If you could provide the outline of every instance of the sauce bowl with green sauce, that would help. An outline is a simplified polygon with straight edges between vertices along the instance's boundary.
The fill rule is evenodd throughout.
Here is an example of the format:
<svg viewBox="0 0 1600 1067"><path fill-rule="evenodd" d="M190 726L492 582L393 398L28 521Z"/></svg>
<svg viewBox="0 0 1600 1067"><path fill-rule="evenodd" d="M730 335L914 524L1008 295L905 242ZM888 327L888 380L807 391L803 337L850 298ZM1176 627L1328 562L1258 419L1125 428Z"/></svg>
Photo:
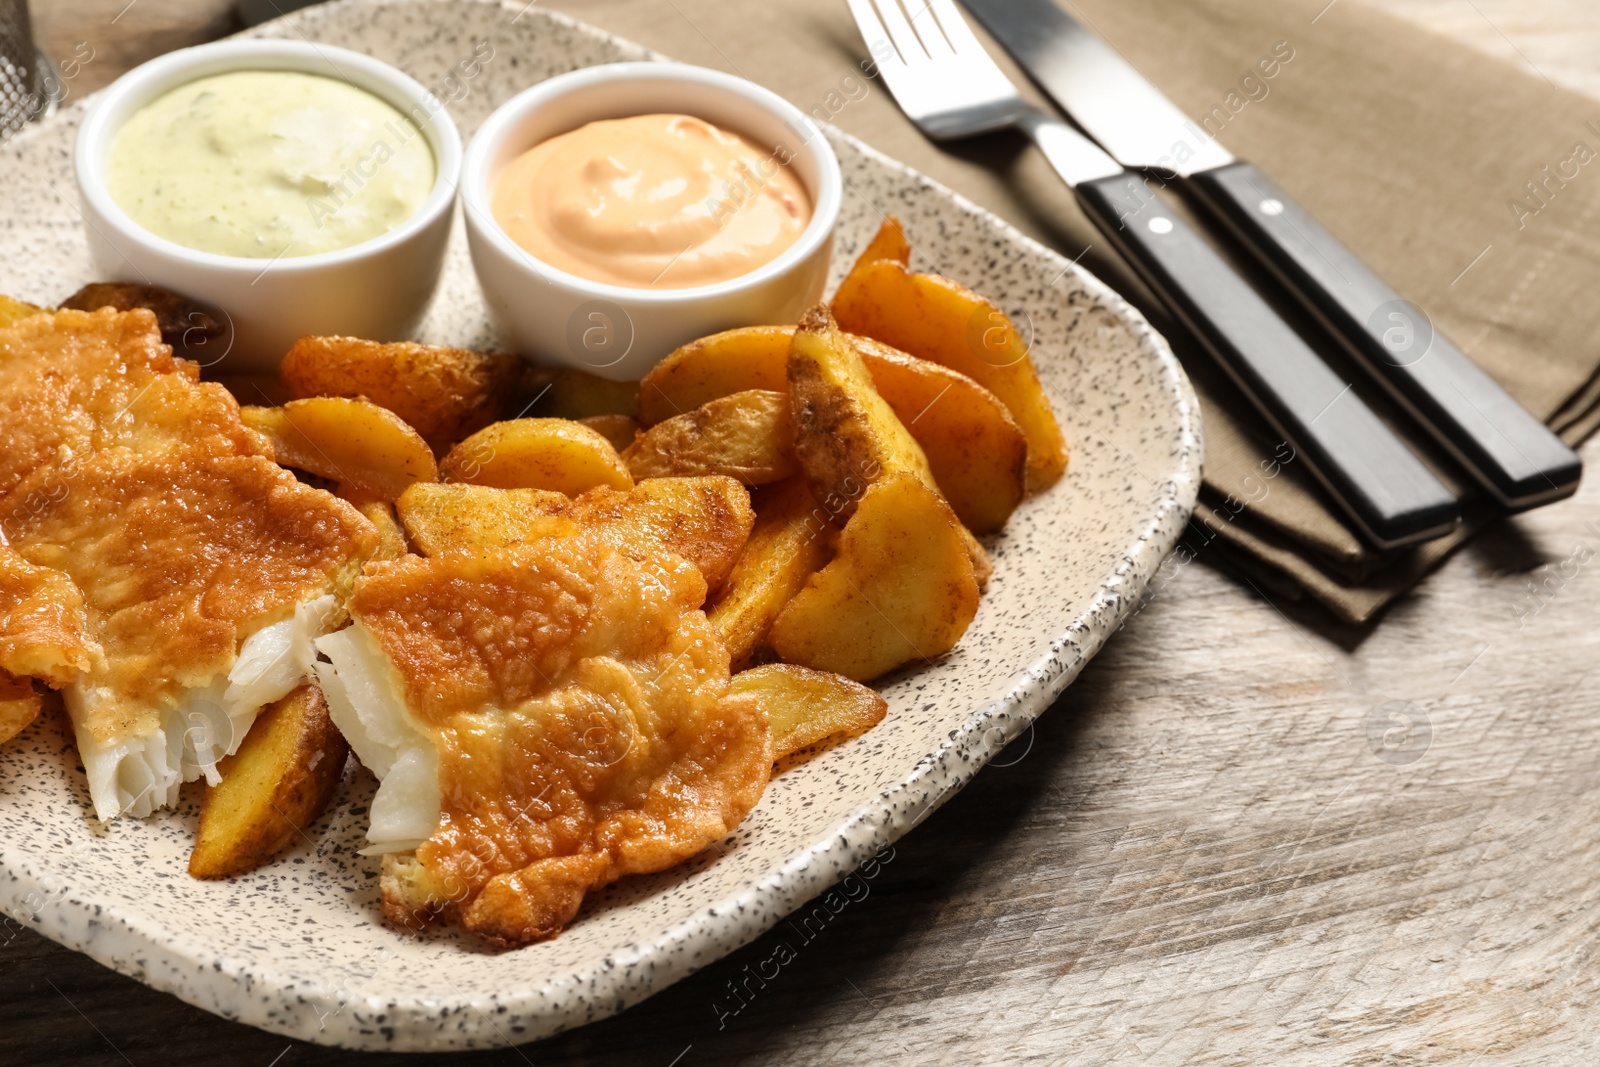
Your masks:
<svg viewBox="0 0 1600 1067"><path fill-rule="evenodd" d="M450 231L462 154L459 135L439 98L393 67L349 49L291 41L226 41L171 53L131 71L107 88L80 127L74 158L89 250L99 278L157 284L216 306L233 324L233 344L221 360L225 373L271 372L298 336L340 333L383 341L407 338L419 324L436 289Z"/></svg>

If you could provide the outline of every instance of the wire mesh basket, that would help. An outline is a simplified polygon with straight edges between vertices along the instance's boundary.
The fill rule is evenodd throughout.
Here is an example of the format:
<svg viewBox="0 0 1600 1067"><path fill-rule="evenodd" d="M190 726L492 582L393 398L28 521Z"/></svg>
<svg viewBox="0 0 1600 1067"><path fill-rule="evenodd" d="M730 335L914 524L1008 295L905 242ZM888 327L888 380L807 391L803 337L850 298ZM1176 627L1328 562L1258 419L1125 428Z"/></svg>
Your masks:
<svg viewBox="0 0 1600 1067"><path fill-rule="evenodd" d="M26 0L0 0L0 141L6 140L31 122L53 110L59 93L53 71L34 43Z"/></svg>

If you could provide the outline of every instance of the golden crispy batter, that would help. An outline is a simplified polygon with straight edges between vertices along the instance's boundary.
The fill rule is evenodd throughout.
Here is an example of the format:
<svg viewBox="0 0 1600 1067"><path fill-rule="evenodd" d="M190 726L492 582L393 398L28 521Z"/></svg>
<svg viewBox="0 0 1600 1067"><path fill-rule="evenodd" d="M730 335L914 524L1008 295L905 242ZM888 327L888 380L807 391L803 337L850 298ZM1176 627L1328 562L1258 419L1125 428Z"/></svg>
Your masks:
<svg viewBox="0 0 1600 1067"><path fill-rule="evenodd" d="M76 728L102 740L152 732L183 687L205 684L230 666L246 630L285 618L298 603L347 582L377 542L376 530L353 506L305 485L273 462L266 441L243 424L235 400L220 386L198 382L196 365L172 357L147 309L123 313L107 310L33 316L0 333L0 531L27 564L60 572L60 578L32 576L20 567L12 580L25 605L29 580L38 580L37 595L55 604L61 633L37 632L33 652L48 659L53 646L67 647L73 613L82 612L81 653L29 668L54 683L81 682L90 704L74 710Z"/></svg>
<svg viewBox="0 0 1600 1067"><path fill-rule="evenodd" d="M764 790L773 755L762 701L730 694L728 655L699 610L706 584L696 568L673 556L641 562L593 535L549 538L487 557L462 554L408 558L374 567L352 597L351 608L398 670L410 712L439 748L443 812L438 829L411 858L385 864L384 912L393 921L412 926L439 913L496 944L513 945L553 936L574 916L586 891L624 875L665 869L721 838L743 819Z"/></svg>
<svg viewBox="0 0 1600 1067"><path fill-rule="evenodd" d="M66 683L73 675L90 667L91 656L99 653L98 645L88 637L82 595L66 573L32 564L9 546L0 545L0 671L23 677L38 677L57 687Z"/></svg>
<svg viewBox="0 0 1600 1067"><path fill-rule="evenodd" d="M16 677L0 671L0 743L10 740L28 726L38 715L42 706L42 697L29 679Z"/></svg>
<svg viewBox="0 0 1600 1067"><path fill-rule="evenodd" d="M162 448L181 438L189 448L271 455L264 441L240 422L237 405L220 385L198 382L197 365L175 358L161 340L153 313L143 309L122 313L107 309L94 312L66 311L34 316L0 331L0 495L12 493L27 476L46 464L62 468L60 477L32 488L47 493L57 493L70 478L73 461L85 452L119 445L138 450ZM8 533L15 512L27 505L27 497L7 501L0 513L0 529Z"/></svg>
<svg viewBox="0 0 1600 1067"><path fill-rule="evenodd" d="M378 541L374 527L350 504L303 484L266 457L215 455L177 445L163 452L142 455L119 449L92 454L80 465L66 494L18 522L18 550L32 562L62 571L82 590L92 634L105 650L105 661L91 668L84 681L117 697L96 702L80 727L104 739L151 730L183 686L202 685L232 665L241 633L289 616L296 604L346 584Z"/></svg>

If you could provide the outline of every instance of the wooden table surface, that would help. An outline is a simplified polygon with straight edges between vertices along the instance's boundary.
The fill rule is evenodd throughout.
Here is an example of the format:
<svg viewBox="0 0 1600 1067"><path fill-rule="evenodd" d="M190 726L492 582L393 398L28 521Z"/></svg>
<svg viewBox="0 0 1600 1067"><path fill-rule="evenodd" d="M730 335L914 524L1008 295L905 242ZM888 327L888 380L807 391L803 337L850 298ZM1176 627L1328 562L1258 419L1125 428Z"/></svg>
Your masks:
<svg viewBox="0 0 1600 1067"><path fill-rule="evenodd" d="M1600 663L1600 484L1591 478L1576 498L1494 528L1467 547L1368 634L1342 630L1316 614L1263 600L1202 560L1177 571L1044 718L895 850L860 899L734 1013L727 986L772 953L770 935L617 1018L538 1044L463 1058L485 1063L692 1065L722 1063L1045 1062L1093 1064L1594 1064L1593 1014L1600 991L1599 697L1590 681ZM0 1063L294 1066L359 1058L221 1021L8 924L0 929ZM1391 9L1600 97L1600 17L1590 0L1392 0ZM213 0L35 0L41 36L60 57L82 39L101 43L76 88L86 91L147 54L228 29L227 5Z"/></svg>

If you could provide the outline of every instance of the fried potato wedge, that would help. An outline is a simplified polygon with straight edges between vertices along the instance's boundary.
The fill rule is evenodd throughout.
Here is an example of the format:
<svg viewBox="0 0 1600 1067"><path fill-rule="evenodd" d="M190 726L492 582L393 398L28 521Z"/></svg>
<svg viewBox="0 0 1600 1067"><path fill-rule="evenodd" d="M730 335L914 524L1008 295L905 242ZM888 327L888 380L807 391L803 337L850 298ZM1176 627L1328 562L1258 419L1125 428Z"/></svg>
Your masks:
<svg viewBox="0 0 1600 1067"><path fill-rule="evenodd" d="M963 374L867 338L851 336L851 343L862 356L877 390L922 448L937 487L965 526L981 534L1000 530L1026 493L1027 440L999 398Z"/></svg>
<svg viewBox="0 0 1600 1067"><path fill-rule="evenodd" d="M815 574L775 620L767 641L784 661L865 681L915 659L931 659L955 646L975 616L980 592L962 528L946 502L914 475L896 471L870 485L840 535L835 559Z"/></svg>
<svg viewBox="0 0 1600 1067"><path fill-rule="evenodd" d="M1007 407L1028 440L1028 491L1038 491L1057 481L1068 464L1065 441L1024 343L1010 319L992 302L946 277L909 271L908 258L899 252L904 243L875 241L836 291L831 310L842 329L879 340L913 355L947 366L973 379L996 395ZM887 258L867 259L887 249L895 254Z"/></svg>
<svg viewBox="0 0 1600 1067"><path fill-rule="evenodd" d="M873 339L848 333L849 341L865 362L877 390L923 449L935 482L965 524L982 534L1000 529L1025 493L1027 440L1004 404L992 393L967 376L942 365L910 355ZM787 389L786 365L793 327L767 326L732 330L685 345L662 362L643 380L639 396L641 423L647 427L733 393L751 389Z"/></svg>
<svg viewBox="0 0 1600 1067"><path fill-rule="evenodd" d="M438 455L484 426L515 415L520 409L520 386L526 365L519 357L410 342L383 343L339 336L311 336L296 341L279 366L279 376L294 397L362 396L394 412L417 430Z"/></svg>
<svg viewBox="0 0 1600 1067"><path fill-rule="evenodd" d="M0 294L0 328L4 328L31 316L45 312L47 309Z"/></svg>
<svg viewBox="0 0 1600 1067"><path fill-rule="evenodd" d="M0 670L0 745L19 734L37 718L42 708L42 696L30 678L20 678Z"/></svg>
<svg viewBox="0 0 1600 1067"><path fill-rule="evenodd" d="M240 874L260 866L301 836L306 827L323 812L337 788L350 748L331 720L320 687L308 681L262 711L237 751L217 765L223 781L207 788L202 805L197 840L189 861L189 873L196 878L220 878Z"/></svg>
<svg viewBox="0 0 1600 1067"><path fill-rule="evenodd" d="M616 381L573 369L529 367L523 386L531 404L531 413L537 416L580 420L599 415L634 415L640 386L638 382Z"/></svg>
<svg viewBox="0 0 1600 1067"><path fill-rule="evenodd" d="M876 691L842 676L789 664L770 664L737 673L730 683L731 692L759 696L767 710L773 741L775 771L779 772L804 762L842 742L865 733L885 717L888 703Z"/></svg>
<svg viewBox="0 0 1600 1067"><path fill-rule="evenodd" d="M961 532L968 551L969 558L973 566L975 579L981 592L985 590L993 574L993 565L985 549L969 529L963 526Z"/></svg>
<svg viewBox="0 0 1600 1067"><path fill-rule="evenodd" d="M637 417L644 428L691 411L712 400L746 390L787 391L786 362L794 330L792 326L758 326L733 329L691 341L672 352L647 374L638 386Z"/></svg>
<svg viewBox="0 0 1600 1067"><path fill-rule="evenodd" d="M855 266L882 260L893 260L909 266L911 247L904 233L903 227L898 218L894 216L888 216L863 251L858 257Z"/></svg>
<svg viewBox="0 0 1600 1067"><path fill-rule="evenodd" d="M545 537L570 536L577 532L576 520L541 510L538 503L546 496L566 497L541 490L505 489L461 483L418 484L401 496L394 509L411 545L422 555L433 556L457 551L482 555Z"/></svg>
<svg viewBox="0 0 1600 1067"><path fill-rule="evenodd" d="M746 390L712 400L691 411L659 422L643 433L621 456L635 479L724 474L752 486L786 479L799 471L793 452L788 395L782 391Z"/></svg>
<svg viewBox="0 0 1600 1067"><path fill-rule="evenodd" d="M919 479L938 493L925 453L876 388L863 360L822 304L806 312L796 330L787 362L790 410L793 423L794 452L813 494L838 521L848 521L867 486L890 473L905 472Z"/></svg>
<svg viewBox="0 0 1600 1067"><path fill-rule="evenodd" d="M90 311L109 306L121 312L143 307L154 313L164 342L173 348L175 354L208 365L217 365L232 346L232 323L225 315L220 318L207 306L175 292L152 285L127 282L97 282L87 284L62 302L61 308Z"/></svg>
<svg viewBox="0 0 1600 1067"><path fill-rule="evenodd" d="M478 431L455 446L439 465L443 480L504 488L525 488L549 490L573 496L599 486L621 489L631 488L634 479L613 445L596 430L575 421L558 418L524 418L495 423Z"/></svg>
<svg viewBox="0 0 1600 1067"><path fill-rule="evenodd" d="M707 610L709 621L727 646L734 671L749 665L766 639L775 618L806 584L807 579L831 559L834 531L825 514L819 509L803 478L793 477L763 490L754 498L755 525L721 592Z"/></svg>
<svg viewBox="0 0 1600 1067"><path fill-rule="evenodd" d="M362 398L314 397L289 401L281 407L241 407L241 416L246 425L269 438L278 463L332 480L382 500L394 500L412 483L437 481L438 473L433 454L423 438L394 412Z"/></svg>
<svg viewBox="0 0 1600 1067"><path fill-rule="evenodd" d="M627 490L597 488L574 498L556 492L522 489L502 489L458 483L418 484L401 497L395 508L412 544L425 556L461 552L484 554L544 537L571 535L581 525L598 531L609 543L644 556L668 552L690 561L701 571L711 591L725 583L749 537L755 518L747 489L725 475L694 478L648 479Z"/></svg>
<svg viewBox="0 0 1600 1067"><path fill-rule="evenodd" d="M340 485L337 494L357 508L378 530L379 538L377 546L370 559L374 561L385 561L399 558L409 551L404 531L398 521L392 502L346 485Z"/></svg>
<svg viewBox="0 0 1600 1067"><path fill-rule="evenodd" d="M633 443L640 431L639 423L630 415L613 413L582 417L576 420L604 436L620 454Z"/></svg>

